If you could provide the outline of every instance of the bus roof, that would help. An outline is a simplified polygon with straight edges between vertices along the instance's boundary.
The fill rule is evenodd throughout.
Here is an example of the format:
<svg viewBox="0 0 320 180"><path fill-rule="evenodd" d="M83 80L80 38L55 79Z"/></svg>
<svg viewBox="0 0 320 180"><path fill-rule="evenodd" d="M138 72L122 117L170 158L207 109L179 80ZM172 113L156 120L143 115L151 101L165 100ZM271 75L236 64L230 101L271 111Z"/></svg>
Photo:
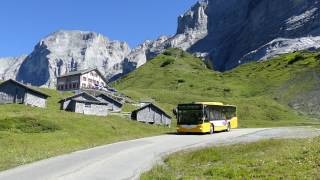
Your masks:
<svg viewBox="0 0 320 180"><path fill-rule="evenodd" d="M225 105L221 102L196 102L193 104L197 104L208 105L215 105L221 106Z"/></svg>
<svg viewBox="0 0 320 180"><path fill-rule="evenodd" d="M237 107L234 105L224 104L221 102L194 102L193 104L210 105L218 106L233 107Z"/></svg>

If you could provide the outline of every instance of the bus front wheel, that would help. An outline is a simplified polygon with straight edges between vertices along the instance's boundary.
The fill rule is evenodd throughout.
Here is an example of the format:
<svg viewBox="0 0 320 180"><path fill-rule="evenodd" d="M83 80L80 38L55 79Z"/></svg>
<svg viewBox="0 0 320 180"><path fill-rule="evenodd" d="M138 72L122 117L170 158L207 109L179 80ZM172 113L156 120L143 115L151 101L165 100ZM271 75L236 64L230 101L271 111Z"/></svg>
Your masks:
<svg viewBox="0 0 320 180"><path fill-rule="evenodd" d="M227 130L225 131L230 132L231 131L231 127L230 123L228 123Z"/></svg>
<svg viewBox="0 0 320 180"><path fill-rule="evenodd" d="M214 134L214 127L211 123L210 130L210 134Z"/></svg>

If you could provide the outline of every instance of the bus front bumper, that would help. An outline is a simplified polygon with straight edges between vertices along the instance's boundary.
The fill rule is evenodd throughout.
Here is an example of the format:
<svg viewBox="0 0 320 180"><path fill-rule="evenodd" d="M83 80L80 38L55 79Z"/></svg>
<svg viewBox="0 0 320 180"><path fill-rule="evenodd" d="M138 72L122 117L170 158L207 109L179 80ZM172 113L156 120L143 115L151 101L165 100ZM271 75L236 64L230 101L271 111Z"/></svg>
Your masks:
<svg viewBox="0 0 320 180"><path fill-rule="evenodd" d="M203 124L201 125L181 125L177 126L177 132L180 133L206 133L210 132L210 123L209 125Z"/></svg>

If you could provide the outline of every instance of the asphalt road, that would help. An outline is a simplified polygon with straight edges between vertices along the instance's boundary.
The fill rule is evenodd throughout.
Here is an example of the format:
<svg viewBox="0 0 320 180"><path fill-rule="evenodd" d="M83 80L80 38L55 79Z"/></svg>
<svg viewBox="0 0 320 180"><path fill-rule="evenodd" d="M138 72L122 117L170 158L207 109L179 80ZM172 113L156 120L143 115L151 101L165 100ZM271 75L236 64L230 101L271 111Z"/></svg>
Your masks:
<svg viewBox="0 0 320 180"><path fill-rule="evenodd" d="M305 127L306 128L285 128L235 129L228 133L217 133L213 135L165 135L134 140L116 143L76 152L40 161L5 171L0 172L0 180L47 180L45 179L64 180L103 180L108 179L112 180L121 179L138 179L140 174L147 170L160 161L163 156L181 150L192 148L199 148L209 146L216 146L228 144L243 143L252 142L264 139L279 138L303 138L307 137L320 136L320 130Z"/></svg>

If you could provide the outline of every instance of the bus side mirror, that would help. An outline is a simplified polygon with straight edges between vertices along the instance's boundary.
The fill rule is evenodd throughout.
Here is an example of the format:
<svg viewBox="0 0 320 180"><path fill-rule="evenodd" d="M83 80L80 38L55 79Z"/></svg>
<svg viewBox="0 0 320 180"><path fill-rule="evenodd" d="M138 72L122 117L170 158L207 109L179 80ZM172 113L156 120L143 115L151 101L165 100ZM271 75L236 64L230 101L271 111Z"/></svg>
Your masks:
<svg viewBox="0 0 320 180"><path fill-rule="evenodd" d="M177 109L175 109L177 108L173 109L173 113L176 117L177 115Z"/></svg>

